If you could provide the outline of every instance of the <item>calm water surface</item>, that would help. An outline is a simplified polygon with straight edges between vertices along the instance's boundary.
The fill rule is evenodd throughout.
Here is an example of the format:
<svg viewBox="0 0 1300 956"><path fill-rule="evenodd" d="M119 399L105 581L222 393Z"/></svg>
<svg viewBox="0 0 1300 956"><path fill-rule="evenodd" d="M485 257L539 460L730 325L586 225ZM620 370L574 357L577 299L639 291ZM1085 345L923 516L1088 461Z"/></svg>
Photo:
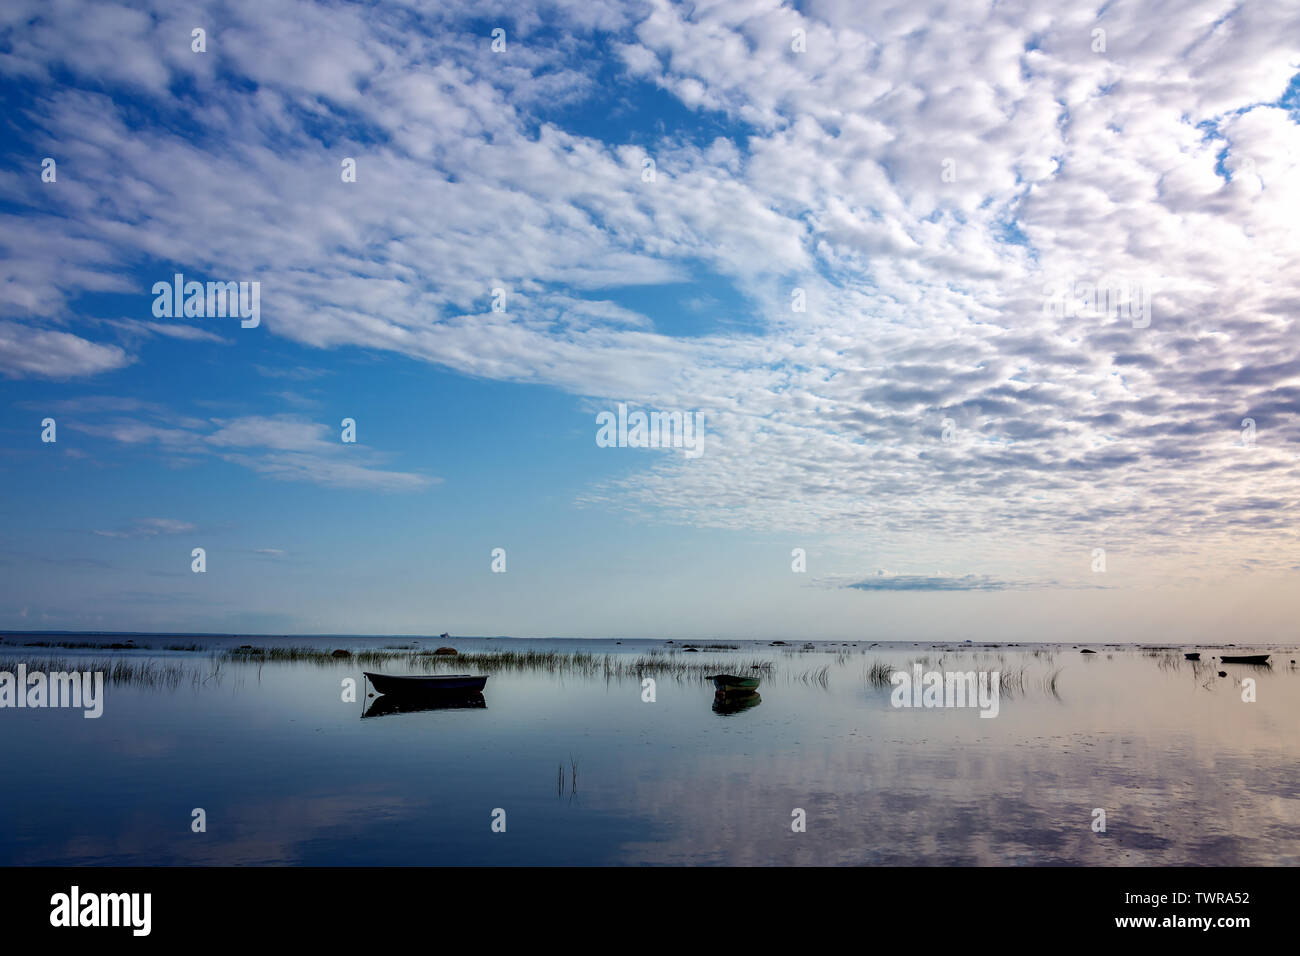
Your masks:
<svg viewBox="0 0 1300 956"><path fill-rule="evenodd" d="M111 684L100 720L65 710L0 710L1 864L132 864L485 865L570 864L1295 865L1300 862L1300 681L1295 648L1271 648L1274 667L1260 668L1210 662L1197 666L1173 653L1099 647L1093 656L1072 647L994 648L901 644L789 648L743 643L738 651L680 653L659 642L451 641L462 650L545 648L637 656L655 649L728 672L758 657L773 662L756 705L731 713L715 713L712 686L697 678L658 677L654 703L644 702L640 680L592 678L534 670L493 672L481 706L362 717L375 700L342 701L341 680L362 675L356 663L221 663L210 655L236 643L209 639L203 652L165 652L163 638L138 639L154 648L122 652L25 647L12 635L0 647L0 671L22 658L53 656L102 666L117 657L183 664L205 678L168 689ZM890 688L870 685L865 672L874 661L903 668L921 659L929 669L1023 671L1023 687L1003 694L998 717L984 720L975 709L908 709L891 707ZM394 640L337 639L321 647L379 648ZM207 832L191 833L191 810L206 810ZM1243 678L1256 680L1256 702L1242 702ZM1092 831L1094 807L1106 810L1106 833ZM806 833L791 830L795 808L806 812ZM490 828L497 808L505 810L506 833Z"/></svg>

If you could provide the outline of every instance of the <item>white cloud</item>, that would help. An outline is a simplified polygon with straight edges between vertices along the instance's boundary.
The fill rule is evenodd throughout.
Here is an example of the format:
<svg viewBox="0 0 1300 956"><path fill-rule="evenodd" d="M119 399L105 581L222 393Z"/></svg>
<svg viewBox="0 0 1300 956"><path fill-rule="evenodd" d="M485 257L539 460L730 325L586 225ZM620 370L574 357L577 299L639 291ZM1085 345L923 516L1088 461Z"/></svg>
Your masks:
<svg viewBox="0 0 1300 956"><path fill-rule="evenodd" d="M168 518L137 518L128 527L116 530L96 530L92 533L98 536L114 538L131 538L188 533L195 531L197 526L192 523Z"/></svg>
<svg viewBox="0 0 1300 956"><path fill-rule="evenodd" d="M17 323L0 320L0 372L15 378L44 378L60 380L92 375L126 366L132 359L120 347L95 343L70 333L49 329L38 329Z"/></svg>
<svg viewBox="0 0 1300 956"><path fill-rule="evenodd" d="M105 4L39 9L0 65L10 76L42 77L55 63L108 90L121 83L171 112L170 83L185 80L200 87L201 140L184 139L166 122L135 128L108 93L46 87L31 116L79 174L53 187L6 176L0 195L39 212L6 220L3 303L28 323L67 323L75 292L120 286L123 266L146 255L181 262L196 276L261 280L266 331L313 346L386 349L474 376L546 384L596 399L704 410L711 440L698 461L665 456L629 480L593 488L584 500L703 525L839 533L900 554L965 548L972 566L1033 547L1068 564L1093 541L1193 553L1203 564L1285 560L1296 544L1287 513L1298 483L1300 134L1293 114L1271 107L1300 68L1295 5L1163 2L1069 9L1045 1L998 7L821 0L799 12L769 0L675 6L656 0L643 6L499 7L511 35L509 56L495 56L457 8L236 4L207 61L177 51L173 15L150 18ZM320 425L246 417L207 431L128 422L99 426L115 439L208 450L275 477L399 488L423 481L326 453ZM560 128L554 105L598 95L601 59L672 94L698 119L723 117L745 135L695 143L689 123L653 136L656 182L640 181L646 131L603 141ZM673 339L609 297L611 287L686 281L700 264L735 285L759 331ZM0 325L0 366L28 374L89 374L130 361L125 352L62 332ZM1045 315L1043 283L1097 281L1110 275L1148 281L1157 290L1149 329L1101 316ZM94 25L114 50L85 59L78 38ZM1244 416L1260 421L1256 446L1243 449L1237 435ZM339 158L358 157L358 183L339 183ZM807 289L808 312L790 312L792 286ZM494 287L508 290L507 313L489 311ZM807 53L790 50L793 28L806 30ZM1106 29L1107 53L1091 51L1094 28Z"/></svg>
<svg viewBox="0 0 1300 956"><path fill-rule="evenodd" d="M110 422L77 420L67 422L72 430L127 445L158 449L162 454L190 463L214 456L280 480L305 481L329 487L386 491L419 491L438 483L440 479L417 473L391 470L383 466L389 456L357 443L344 444L328 426L289 415L245 417L204 421L162 412L152 421L122 418ZM92 410L96 402L83 407Z"/></svg>

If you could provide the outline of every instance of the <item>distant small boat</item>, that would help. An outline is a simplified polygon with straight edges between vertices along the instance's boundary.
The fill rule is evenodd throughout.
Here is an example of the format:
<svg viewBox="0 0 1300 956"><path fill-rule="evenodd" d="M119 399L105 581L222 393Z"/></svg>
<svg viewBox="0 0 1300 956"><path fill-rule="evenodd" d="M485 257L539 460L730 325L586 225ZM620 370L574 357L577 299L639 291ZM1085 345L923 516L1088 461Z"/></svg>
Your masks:
<svg viewBox="0 0 1300 956"><path fill-rule="evenodd" d="M1199 661L1200 657L1199 652L1193 652L1191 653L1185 653L1185 659L1191 661Z"/></svg>
<svg viewBox="0 0 1300 956"><path fill-rule="evenodd" d="M480 693L485 687L487 676L453 675L426 676L420 675L390 675L362 672L378 693L397 696L466 695Z"/></svg>
<svg viewBox="0 0 1300 956"><path fill-rule="evenodd" d="M1248 664L1263 665L1268 663L1270 655L1265 654L1263 655L1247 655L1225 656L1220 657L1221 662L1226 663Z"/></svg>
<svg viewBox="0 0 1300 956"><path fill-rule="evenodd" d="M751 693L758 688L761 678L741 677L731 675L721 674L708 677L713 683L717 692L725 694L736 693Z"/></svg>

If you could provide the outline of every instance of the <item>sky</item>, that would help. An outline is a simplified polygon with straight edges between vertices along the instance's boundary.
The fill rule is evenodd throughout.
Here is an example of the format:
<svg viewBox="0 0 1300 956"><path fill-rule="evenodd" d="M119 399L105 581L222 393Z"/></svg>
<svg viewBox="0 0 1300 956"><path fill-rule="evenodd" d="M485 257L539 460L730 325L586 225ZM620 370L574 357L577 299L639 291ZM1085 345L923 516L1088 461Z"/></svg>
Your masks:
<svg viewBox="0 0 1300 956"><path fill-rule="evenodd" d="M0 629L868 640L1291 641L1300 610L1296 516L1300 457L1300 4L1293 2L698 2L141 2L10 0L0 17ZM597 418L622 406L702 420L700 447L604 447ZM154 285L185 281L258 283L257 317L161 314Z"/></svg>

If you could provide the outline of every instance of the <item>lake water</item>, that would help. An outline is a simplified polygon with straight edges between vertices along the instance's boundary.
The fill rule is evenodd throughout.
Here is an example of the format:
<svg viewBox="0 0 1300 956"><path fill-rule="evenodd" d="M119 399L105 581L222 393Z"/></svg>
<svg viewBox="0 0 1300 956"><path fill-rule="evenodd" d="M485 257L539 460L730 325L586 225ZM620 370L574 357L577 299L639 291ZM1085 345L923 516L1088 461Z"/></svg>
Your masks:
<svg viewBox="0 0 1300 956"><path fill-rule="evenodd" d="M0 646L0 671L45 656L102 667L121 660L180 666L187 675L173 687L109 683L99 720L68 709L1 709L0 864L550 865L555 864L1297 865L1300 861L1300 680L1295 647L1270 648L1272 667L1220 664L1210 656L1246 650L1204 649L1204 664L1186 662L1182 652L1096 646L1092 655L1071 646L987 647L898 643L775 647L741 642L738 650L685 652L663 642L450 640L463 653L518 649L592 652L625 665L653 651L662 665L691 664L690 675L656 674L652 703L639 678L537 668L489 670L484 705L362 716L379 700L366 698L358 663L218 661L242 640L136 638L149 648L122 651L20 646L36 638L9 635ZM974 708L895 708L889 686L868 681L871 664L906 670L916 661L925 669L1013 674L993 719ZM717 709L707 669L735 673L756 660L770 661L755 700ZM278 643L364 650L410 642L406 639L295 638ZM342 700L345 677L361 686L355 703ZM191 831L193 809L206 814L206 832ZM406 658L370 671L410 672ZM169 651L163 646L198 642L203 651ZM1094 829L1098 808L1105 811L1105 832ZM481 669L441 665L442 673ZM1255 701L1243 699L1252 678ZM265 648L274 640L243 638Z"/></svg>

